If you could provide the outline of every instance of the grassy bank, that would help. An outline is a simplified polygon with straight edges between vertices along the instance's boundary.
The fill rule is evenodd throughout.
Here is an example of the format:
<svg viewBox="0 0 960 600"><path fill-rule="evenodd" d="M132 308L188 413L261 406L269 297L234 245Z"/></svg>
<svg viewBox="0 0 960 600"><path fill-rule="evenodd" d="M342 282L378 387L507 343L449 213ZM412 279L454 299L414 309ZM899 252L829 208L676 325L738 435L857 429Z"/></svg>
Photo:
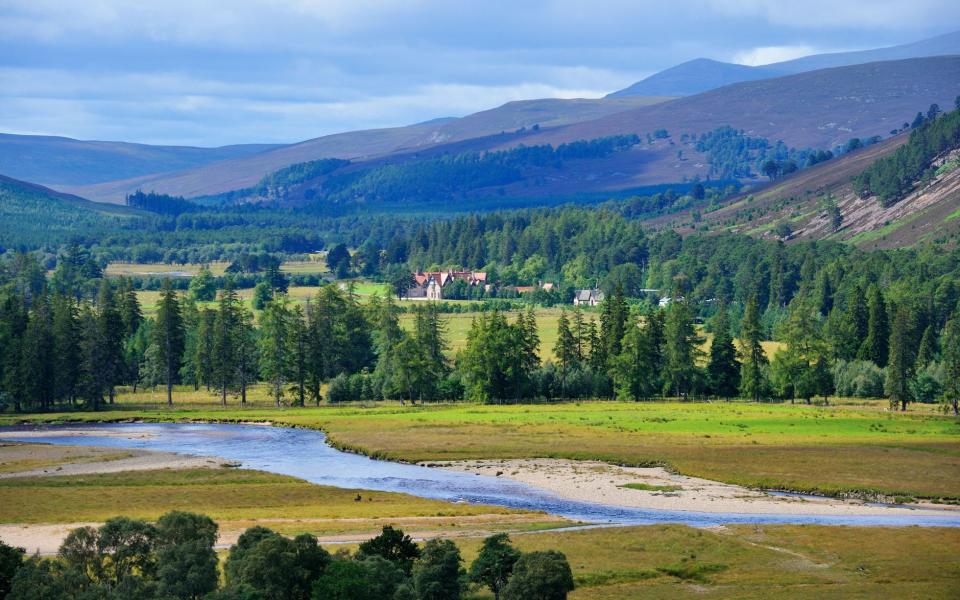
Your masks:
<svg viewBox="0 0 960 600"><path fill-rule="evenodd" d="M173 410L150 403L160 401L158 393L123 394L115 410L28 416L33 421L86 421L140 419L163 421L213 420L260 421L323 429L337 446L375 456L408 461L540 457L602 460L633 465L666 465L684 474L748 486L839 494L878 494L924 498L960 499L960 420L918 410L904 414L886 411L883 403L830 407L736 403L697 404L670 402L644 403L594 402L536 406L487 406L466 404L414 407L389 404L367 408L353 406L288 409L265 408L262 389L251 395L257 408L215 407L215 399L204 392L186 392L177 396ZM25 419L14 415L2 415L0 424L11 424Z"/></svg>

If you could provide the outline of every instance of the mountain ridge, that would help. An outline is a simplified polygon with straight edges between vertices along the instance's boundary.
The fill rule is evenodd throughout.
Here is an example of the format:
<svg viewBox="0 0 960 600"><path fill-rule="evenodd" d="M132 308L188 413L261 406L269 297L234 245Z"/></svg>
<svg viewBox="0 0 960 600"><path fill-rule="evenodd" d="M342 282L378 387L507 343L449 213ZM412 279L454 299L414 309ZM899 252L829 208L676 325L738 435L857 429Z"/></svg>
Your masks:
<svg viewBox="0 0 960 600"><path fill-rule="evenodd" d="M794 74L827 68L849 66L874 62L960 54L960 30L922 40L888 47L854 51L816 54L779 62L755 66L724 62L706 58L698 58L667 68L629 86L611 93L606 97L619 97L659 95L687 96L708 91L726 85Z"/></svg>

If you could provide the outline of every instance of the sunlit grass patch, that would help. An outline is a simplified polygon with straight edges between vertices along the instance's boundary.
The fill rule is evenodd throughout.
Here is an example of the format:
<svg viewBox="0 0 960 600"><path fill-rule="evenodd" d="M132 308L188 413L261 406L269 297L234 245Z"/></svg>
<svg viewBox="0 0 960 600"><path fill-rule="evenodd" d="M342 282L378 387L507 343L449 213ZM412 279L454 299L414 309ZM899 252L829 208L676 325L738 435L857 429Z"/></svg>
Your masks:
<svg viewBox="0 0 960 600"><path fill-rule="evenodd" d="M655 485L644 483L629 483L618 486L623 488L641 491L660 492L675 492L683 490L682 486L676 485Z"/></svg>

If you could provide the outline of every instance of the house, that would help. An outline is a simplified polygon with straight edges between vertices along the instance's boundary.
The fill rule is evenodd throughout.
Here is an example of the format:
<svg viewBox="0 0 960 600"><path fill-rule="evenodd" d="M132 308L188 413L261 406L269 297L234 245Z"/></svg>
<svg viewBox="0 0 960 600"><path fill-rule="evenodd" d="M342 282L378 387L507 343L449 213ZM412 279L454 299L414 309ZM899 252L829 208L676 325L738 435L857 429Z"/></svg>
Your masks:
<svg viewBox="0 0 960 600"><path fill-rule="evenodd" d="M681 302L685 301L683 296L679 296L675 298L670 296L664 296L659 299L658 306L661 308L666 308L672 303L677 301Z"/></svg>
<svg viewBox="0 0 960 600"><path fill-rule="evenodd" d="M585 289L581 290L576 290L573 302L574 306L596 306L603 302L604 298L604 294L602 290L598 289Z"/></svg>
<svg viewBox="0 0 960 600"><path fill-rule="evenodd" d="M443 288L455 281L460 280L465 281L468 286L487 286L487 273L483 272L463 271L449 271L425 272L418 272L413 274L412 278L414 283L407 292L406 298L411 299L442 300L443 296Z"/></svg>

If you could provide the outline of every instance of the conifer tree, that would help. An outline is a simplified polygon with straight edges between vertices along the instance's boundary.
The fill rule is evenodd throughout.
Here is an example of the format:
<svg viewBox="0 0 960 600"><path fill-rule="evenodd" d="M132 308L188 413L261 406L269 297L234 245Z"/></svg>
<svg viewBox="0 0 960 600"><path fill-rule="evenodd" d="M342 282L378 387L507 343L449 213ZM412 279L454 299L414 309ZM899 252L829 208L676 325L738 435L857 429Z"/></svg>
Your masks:
<svg viewBox="0 0 960 600"><path fill-rule="evenodd" d="M676 296L667 310L664 329L665 355L664 393L684 398L696 391L698 375L696 363L701 351L699 347L700 339L694 325L692 312L687 301Z"/></svg>
<svg viewBox="0 0 960 600"><path fill-rule="evenodd" d="M241 306L239 313L239 319L236 325L236 379L240 394L240 405L245 406L247 398L247 389L249 384L256 381L258 368L257 332L254 325L252 312Z"/></svg>
<svg viewBox="0 0 960 600"><path fill-rule="evenodd" d="M622 341L626 331L626 324L629 317L629 309L621 282L618 281L615 286L613 292L609 298L604 300L600 320L600 333L605 366L609 367L616 356L620 354L622 347Z"/></svg>
<svg viewBox="0 0 960 600"><path fill-rule="evenodd" d="M290 370L292 385L292 391L295 395L294 405L301 407L305 405L308 357L308 345L307 341L308 331L304 312L302 306L295 306L290 314Z"/></svg>
<svg viewBox="0 0 960 600"><path fill-rule="evenodd" d="M191 362L193 369L193 379L196 390L201 384L209 391L214 382L215 350L214 346L215 336L215 322L217 315L217 311L207 308L200 308L194 338L193 354L191 358Z"/></svg>
<svg viewBox="0 0 960 600"><path fill-rule="evenodd" d="M289 345L291 325L291 313L287 296L283 294L278 294L266 306L261 315L260 362L261 375L270 383L271 391L276 406L280 407L284 394L284 386L289 377L291 367L290 362L291 358Z"/></svg>
<svg viewBox="0 0 960 600"><path fill-rule="evenodd" d="M143 321L143 315L136 292L130 279L121 276L118 281L117 298L125 337L130 337L134 335Z"/></svg>
<svg viewBox="0 0 960 600"><path fill-rule="evenodd" d="M238 374L237 369L239 337L239 330L242 307L239 299L233 288L232 282L228 279L220 293L217 310L213 320L210 341L211 354L209 358L210 364L210 373L215 389L221 394L221 405L226 406L228 392L233 386Z"/></svg>
<svg viewBox="0 0 960 600"><path fill-rule="evenodd" d="M53 321L53 367L55 396L59 399L68 401L72 406L75 402L80 375L81 352L80 347L80 336L77 305L71 296L57 294L52 299Z"/></svg>
<svg viewBox="0 0 960 600"><path fill-rule="evenodd" d="M163 367L163 381L166 387L168 405L172 405L172 391L179 373L185 346L184 323L179 301L169 281L165 279L157 306L156 323L153 332L153 342L157 349L158 361Z"/></svg>
<svg viewBox="0 0 960 600"><path fill-rule="evenodd" d="M945 326L943 344L943 359L945 374L945 382L943 396L945 405L956 416L960 415L960 313L955 313Z"/></svg>
<svg viewBox="0 0 960 600"><path fill-rule="evenodd" d="M887 306L879 286L873 285L868 293L869 297L868 304L868 324L867 335L858 353L858 358L865 360L871 360L881 368L887 366L888 354L888 347L890 336L890 329L888 321Z"/></svg>
<svg viewBox="0 0 960 600"><path fill-rule="evenodd" d="M912 349L913 335L913 314L907 306L899 306L896 310L889 341L889 359L886 376L885 389L890 398L891 406L895 408L899 405L901 411L905 411L907 405L911 399L910 381L913 376L915 356Z"/></svg>
<svg viewBox="0 0 960 600"><path fill-rule="evenodd" d="M768 360L761 343L763 338L759 315L758 303L756 296L752 296L747 302L741 324L741 341L742 347L741 364L741 394L754 400L759 401L767 396L769 388L766 371Z"/></svg>
<svg viewBox="0 0 960 600"><path fill-rule="evenodd" d="M558 320L558 338L553 350L561 369L561 373L564 378L568 372L578 364L578 342L570 326L570 322L565 309L561 309L561 314Z"/></svg>
<svg viewBox="0 0 960 600"><path fill-rule="evenodd" d="M52 331L52 319L50 306L45 294L35 297L23 335L21 347L21 362L19 373L22 378L22 391L25 404L43 411L50 410L53 406L55 386L53 358L54 342Z"/></svg>
<svg viewBox="0 0 960 600"><path fill-rule="evenodd" d="M723 398L729 398L738 394L740 381L740 365L730 328L726 306L721 304L714 319L714 335L710 350L710 360L707 367L707 374L712 393Z"/></svg>
<svg viewBox="0 0 960 600"><path fill-rule="evenodd" d="M108 280L104 279L101 283L97 301L98 329L99 342L101 346L100 357L97 368L110 403L114 403L115 386L122 382L123 378L125 365L123 351L124 328L121 315L117 306L116 299L113 289Z"/></svg>
<svg viewBox="0 0 960 600"><path fill-rule="evenodd" d="M916 366L918 370L923 368L935 360L937 354L936 343L937 343L935 330L932 324L928 324L925 328L921 337L917 352Z"/></svg>

